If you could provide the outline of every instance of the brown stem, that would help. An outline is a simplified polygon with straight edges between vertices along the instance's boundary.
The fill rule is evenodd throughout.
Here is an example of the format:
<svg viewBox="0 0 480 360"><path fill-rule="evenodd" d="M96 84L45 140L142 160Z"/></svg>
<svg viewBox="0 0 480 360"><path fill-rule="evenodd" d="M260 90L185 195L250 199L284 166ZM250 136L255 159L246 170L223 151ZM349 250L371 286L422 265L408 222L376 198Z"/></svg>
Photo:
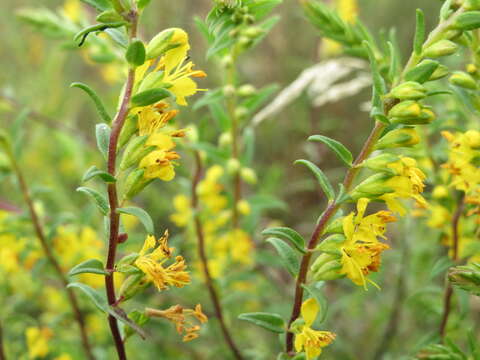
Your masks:
<svg viewBox="0 0 480 360"><path fill-rule="evenodd" d="M6 147L6 152L10 160L13 169L16 176L25 202L28 208L31 220L37 237L48 261L54 270L58 278L62 284L65 290L80 331L82 344L86 355L88 359L93 360L95 359L92 352L91 346L88 339L87 332L84 319L82 314L75 294L72 289L67 287L69 283L46 238L44 230L34 206L27 183L21 170L20 167L15 158L11 148L8 144Z"/></svg>
<svg viewBox="0 0 480 360"><path fill-rule="evenodd" d="M199 214L199 201L197 193L197 187L202 175L202 162L199 154L196 150L194 154L195 158L196 168L192 183L192 207L195 213L194 217L195 227L198 243L198 253L201 261L206 283L212 303L213 303L215 313L220 325L224 338L236 360L244 360L225 323L221 303L213 282L208 266L208 262L205 247L205 239L202 225Z"/></svg>
<svg viewBox="0 0 480 360"><path fill-rule="evenodd" d="M108 195L110 210L109 221L110 219L109 230L109 237L106 270L111 273L105 276L106 295L109 305L114 306L117 302L115 293L114 276L114 270L119 231L120 216L117 212L118 204L117 188L115 183L108 183ZM107 171L115 177L116 167L117 147L119 136L129 112L130 98L131 100L135 78L135 69L130 68L128 74L125 90L121 104L113 122L108 149L108 156ZM124 360L127 358L123 341L121 336L116 318L109 314L108 319L110 328L119 359ZM136 11L132 11L128 16L131 25L130 32L130 39L136 38L138 16Z"/></svg>
<svg viewBox="0 0 480 360"><path fill-rule="evenodd" d="M0 325L0 360L5 360L7 359L6 356L4 349L3 338L3 328L1 322Z"/></svg>
<svg viewBox="0 0 480 360"><path fill-rule="evenodd" d="M347 172L343 184L346 190L349 190L359 170L357 166L370 155L375 144L383 131L385 124L377 122L361 151L354 162L352 167ZM308 251L303 257L301 262L299 274L296 282L294 302L291 316L288 324L288 328L297 319L300 314L300 310L303 298L303 289L302 285L305 283L310 262L312 255L312 251ZM307 246L308 250L313 250L316 246L328 222L335 214L340 207L334 201L330 203L317 224ZM286 352L290 354L293 350L293 333L287 330L286 337Z"/></svg>
<svg viewBox="0 0 480 360"><path fill-rule="evenodd" d="M453 216L451 225L453 242L453 261L458 262L459 239L459 223L464 207L464 193L457 201L457 207ZM440 337L442 342L445 336L448 320L451 310L451 306L453 291L452 285L447 280L447 284L444 295L444 299L443 314L439 330Z"/></svg>

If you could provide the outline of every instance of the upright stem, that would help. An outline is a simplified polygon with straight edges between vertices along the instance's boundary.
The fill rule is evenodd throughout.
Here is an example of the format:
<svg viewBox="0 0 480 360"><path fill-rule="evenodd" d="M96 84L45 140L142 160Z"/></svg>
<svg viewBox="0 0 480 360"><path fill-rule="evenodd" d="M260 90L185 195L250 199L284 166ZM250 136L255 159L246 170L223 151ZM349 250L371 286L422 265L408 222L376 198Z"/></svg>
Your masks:
<svg viewBox="0 0 480 360"><path fill-rule="evenodd" d="M464 194L463 194L458 200L456 209L452 219L451 227L452 231L452 236L453 242L452 246L453 250L453 261L458 262L459 238L458 226L464 207ZM441 321L439 332L441 341L443 341L446 332L446 328L451 309L451 303L452 299L453 291L452 285L447 281L447 286L445 290L444 297L443 315Z"/></svg>
<svg viewBox="0 0 480 360"><path fill-rule="evenodd" d="M208 262L205 247L205 239L202 225L199 213L199 202L197 192L197 187L202 175L202 162L199 153L195 150L195 158L196 168L192 183L192 207L194 211L194 217L195 227L198 243L198 251L204 274L206 283L212 303L213 303L215 313L220 325L224 338L236 360L244 360L227 327L224 320L222 307L209 270L208 267Z"/></svg>
<svg viewBox="0 0 480 360"><path fill-rule="evenodd" d="M6 356L4 349L3 334L3 328L1 322L0 325L0 360L5 360L7 359Z"/></svg>
<svg viewBox="0 0 480 360"><path fill-rule="evenodd" d="M344 179L343 185L348 192L359 169L357 166L371 154L373 147L379 138L386 125L378 121L364 145L360 153L347 173ZM299 316L303 297L303 289L302 285L305 283L312 254L312 251L308 251L303 257L301 262L299 274L296 282L294 303L290 319L288 324L288 328ZM313 250L316 246L325 228L329 221L335 214L340 206L333 201L331 201L316 226L307 245L308 250ZM287 330L286 337L286 352L290 354L293 350L293 333Z"/></svg>
<svg viewBox="0 0 480 360"><path fill-rule="evenodd" d="M75 294L72 289L67 287L69 282L54 254L52 249L46 238L44 230L34 206L27 183L21 170L19 165L16 160L11 148L8 144L6 147L6 153L10 160L13 170L16 175L24 200L29 210L30 217L37 237L48 261L54 270L58 278L62 284L65 290L73 312L75 319L78 324L80 332L82 345L86 355L89 360L95 360L88 338L84 319L82 314Z"/></svg>
<svg viewBox="0 0 480 360"><path fill-rule="evenodd" d="M120 216L117 212L118 204L117 188L115 183L108 183L108 196L110 208L110 215L108 251L107 258L106 269L110 274L105 276L105 282L107 298L109 305L114 306L117 302L115 293L114 276L114 271L119 232ZM128 74L127 80L123 97L120 107L113 122L108 149L108 158L107 171L115 177L116 167L117 147L119 136L129 112L129 106L135 80L135 69L130 68ZM119 359L124 360L126 359L125 347L121 336L116 318L109 314L108 319L110 328ZM136 38L137 28L138 14L132 10L128 17L130 21L130 39Z"/></svg>

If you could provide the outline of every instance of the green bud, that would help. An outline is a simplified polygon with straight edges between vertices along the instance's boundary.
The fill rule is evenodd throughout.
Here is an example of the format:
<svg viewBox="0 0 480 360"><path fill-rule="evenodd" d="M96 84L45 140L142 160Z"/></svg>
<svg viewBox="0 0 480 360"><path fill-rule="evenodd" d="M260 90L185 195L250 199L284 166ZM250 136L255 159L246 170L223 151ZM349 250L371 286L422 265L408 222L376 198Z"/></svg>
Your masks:
<svg viewBox="0 0 480 360"><path fill-rule="evenodd" d="M169 50L182 46L188 46L188 34L183 30L179 28L171 28L162 31L158 34L151 40L147 46L146 51L146 58L150 59L158 57L162 55Z"/></svg>
<svg viewBox="0 0 480 360"><path fill-rule="evenodd" d="M477 83L475 79L470 75L467 73L460 71L455 71L451 76L449 79L449 82L454 85L464 88L468 89L473 90L477 89Z"/></svg>
<svg viewBox="0 0 480 360"><path fill-rule="evenodd" d="M425 59L416 66L408 71L405 76L406 81L414 81L419 83L423 83L429 80L439 66L440 65L438 61L427 59Z"/></svg>
<svg viewBox="0 0 480 360"><path fill-rule="evenodd" d="M465 0L463 6L466 10L480 10L480 0Z"/></svg>
<svg viewBox="0 0 480 360"><path fill-rule="evenodd" d="M98 15L96 18L97 22L108 23L116 22L124 20L116 11L112 10L106 10Z"/></svg>
<svg viewBox="0 0 480 360"><path fill-rule="evenodd" d="M242 30L242 35L243 35L251 39L254 39L263 34L264 32L262 28L256 26L253 26L249 27L243 31Z"/></svg>
<svg viewBox="0 0 480 360"><path fill-rule="evenodd" d="M223 92L224 96L229 97L233 97L231 96L235 95L235 87L233 85L229 84L223 87Z"/></svg>
<svg viewBox="0 0 480 360"><path fill-rule="evenodd" d="M124 199L130 199L137 195L141 191L149 184L154 180L152 179L148 179L144 178L144 169L136 169L130 173L125 181L124 188Z"/></svg>
<svg viewBox="0 0 480 360"><path fill-rule="evenodd" d="M0 146L6 150L9 146L10 148L10 142L8 133L2 129L0 129Z"/></svg>
<svg viewBox="0 0 480 360"><path fill-rule="evenodd" d="M453 25L453 27L454 27L463 31L473 30L479 28L480 26L480 11L469 11L461 14L457 17Z"/></svg>
<svg viewBox="0 0 480 360"><path fill-rule="evenodd" d="M312 276L315 281L323 281L334 280L345 276L338 271L342 268L342 265L339 258L335 260L332 260L326 263L316 270L311 272Z"/></svg>
<svg viewBox="0 0 480 360"><path fill-rule="evenodd" d="M416 125L422 125L431 123L435 118L436 117L434 112L428 107L423 107L419 116L413 117L394 117L390 118L391 123L393 124Z"/></svg>
<svg viewBox="0 0 480 360"><path fill-rule="evenodd" d="M394 191L393 189L385 185L385 182L393 176L386 174L374 174L362 182L353 189L351 193L351 198L355 201L363 197L374 198Z"/></svg>
<svg viewBox="0 0 480 360"><path fill-rule="evenodd" d="M232 142L232 134L229 132L223 132L219 137L219 138L218 142L220 147L225 147L229 146Z"/></svg>
<svg viewBox="0 0 480 360"><path fill-rule="evenodd" d="M460 266L454 267L449 270L448 277L449 281L455 286L457 286L475 295L480 296L480 263L474 263L466 266Z"/></svg>
<svg viewBox="0 0 480 360"><path fill-rule="evenodd" d="M390 148L405 147L414 146L420 142L420 138L418 134L414 128L401 128L389 132L380 139L375 146L375 150L385 149Z"/></svg>
<svg viewBox="0 0 480 360"><path fill-rule="evenodd" d="M120 163L120 169L124 170L138 163L140 160L154 149L154 147L146 147L145 144L149 136L145 135L143 136L139 136L130 141L127 146L122 156L122 159Z"/></svg>
<svg viewBox="0 0 480 360"><path fill-rule="evenodd" d="M412 81L408 81L392 89L391 94L392 96L401 100L416 100L424 98L426 96L427 90L424 86L417 82Z"/></svg>
<svg viewBox="0 0 480 360"><path fill-rule="evenodd" d="M250 184L255 184L257 181L257 176L255 172L252 168L242 168L240 172L240 175L242 179L246 182Z"/></svg>
<svg viewBox="0 0 480 360"><path fill-rule="evenodd" d="M362 162L360 166L368 168L375 171L382 172L386 172L390 174L395 175L395 173L391 169L387 167L387 165L396 161L400 158L396 155L388 153L384 153L377 156L368 159Z"/></svg>
<svg viewBox="0 0 480 360"><path fill-rule="evenodd" d="M423 56L427 57L436 58L450 55L456 52L458 48L458 45L453 42L449 40L444 39L437 42L425 49L423 53Z"/></svg>
<svg viewBox="0 0 480 360"><path fill-rule="evenodd" d="M449 73L449 68L446 66L442 64L440 64L437 68L432 74L429 79L429 81L432 81L440 79L448 75Z"/></svg>
<svg viewBox="0 0 480 360"><path fill-rule="evenodd" d="M221 63L224 68L228 68L232 66L234 62L233 59L234 58L230 55L227 55L222 58Z"/></svg>
<svg viewBox="0 0 480 360"><path fill-rule="evenodd" d="M237 91L237 94L242 97L246 97L254 95L257 91L255 87L253 85L249 84L245 84L245 85L240 86Z"/></svg>
<svg viewBox="0 0 480 360"><path fill-rule="evenodd" d="M241 165L238 159L234 158L230 158L227 162L226 168L228 173L231 175L234 175L238 173L241 167Z"/></svg>
<svg viewBox="0 0 480 360"><path fill-rule="evenodd" d="M137 130L138 128L138 117L139 116L135 115L133 116L129 116L126 120L124 125L122 128L119 138L119 148L122 148L130 139Z"/></svg>
<svg viewBox="0 0 480 360"><path fill-rule="evenodd" d="M127 277L120 287L119 296L123 302L133 297L148 286L149 282L145 280L145 276L142 272L142 274L131 275Z"/></svg>
<svg viewBox="0 0 480 360"><path fill-rule="evenodd" d="M420 114L422 109L421 105L417 102L412 100L408 100L399 103L396 105L389 111L388 116L392 118L401 118L418 117Z"/></svg>
<svg viewBox="0 0 480 360"><path fill-rule="evenodd" d="M11 163L9 158L4 153L0 152L0 172L9 172L11 169Z"/></svg>
<svg viewBox="0 0 480 360"><path fill-rule="evenodd" d="M318 245L316 247L313 251L319 251L330 255L336 258L342 255L340 249L340 245L345 241L345 237L342 230L342 233L337 234L333 234L329 236L325 239ZM320 266L319 262L317 262L317 267ZM321 263L322 266L327 261L323 261L325 262Z"/></svg>
<svg viewBox="0 0 480 360"><path fill-rule="evenodd" d="M123 257L117 262L117 266L130 265L132 265L139 256L139 254L137 253L132 253Z"/></svg>
<svg viewBox="0 0 480 360"><path fill-rule="evenodd" d="M249 112L247 108L243 106L240 106L235 109L235 116L240 119L242 119L247 116Z"/></svg>

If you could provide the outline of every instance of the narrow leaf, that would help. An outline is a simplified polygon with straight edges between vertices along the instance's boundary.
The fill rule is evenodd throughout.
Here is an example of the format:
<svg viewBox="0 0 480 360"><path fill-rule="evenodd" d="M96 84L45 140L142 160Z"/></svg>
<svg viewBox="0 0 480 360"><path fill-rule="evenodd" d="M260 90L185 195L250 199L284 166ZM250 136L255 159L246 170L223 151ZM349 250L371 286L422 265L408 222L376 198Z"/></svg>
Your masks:
<svg viewBox="0 0 480 360"><path fill-rule="evenodd" d="M128 63L133 66L136 67L140 66L144 64L146 59L146 52L145 47L142 41L136 39L131 42L131 43L128 48L125 56Z"/></svg>
<svg viewBox="0 0 480 360"><path fill-rule="evenodd" d="M154 224L152 219L148 213L144 210L140 208L136 207L126 207L122 208L118 208L116 212L126 214L132 215L137 217L144 226L148 233L153 235L154 233Z"/></svg>
<svg viewBox="0 0 480 360"><path fill-rule="evenodd" d="M123 26L127 24L125 21L120 21L118 22L107 23L97 24L93 25L79 31L74 37L74 41L76 41L80 40L78 47L82 46L89 34L93 32L103 31L110 28L117 28Z"/></svg>
<svg viewBox="0 0 480 360"><path fill-rule="evenodd" d="M74 82L69 86L73 88L78 88L86 92L87 94L92 100L93 101L97 111L102 120L108 124L112 123L111 122L111 118L102 102L100 98L94 90L87 85L83 83L78 82Z"/></svg>
<svg viewBox="0 0 480 360"><path fill-rule="evenodd" d="M108 183L112 183L116 182L116 178L107 172L100 170L95 166L91 166L85 173L82 178L82 183L84 183L90 180L95 177L97 177L101 178L104 182Z"/></svg>
<svg viewBox="0 0 480 360"><path fill-rule="evenodd" d="M108 160L108 150L109 146L111 129L110 128L107 124L97 124L96 127L96 136L97 146L100 151L106 160L107 158Z"/></svg>
<svg viewBox="0 0 480 360"><path fill-rule="evenodd" d="M142 339L146 339L148 337L147 336L144 330L132 320L128 317L126 313L122 309L117 307L110 306L107 308L107 312L121 322L127 325L133 330L139 334Z"/></svg>
<svg viewBox="0 0 480 360"><path fill-rule="evenodd" d="M302 253L306 253L305 248L305 241L301 235L293 229L286 227L276 227L272 228L269 228L262 231L262 235L267 236L278 236L291 242L291 243L296 249Z"/></svg>
<svg viewBox="0 0 480 360"><path fill-rule="evenodd" d="M131 101L133 106L138 107L148 106L168 97L172 96L171 92L163 88L157 88L153 89L149 89L139 93L132 97Z"/></svg>
<svg viewBox="0 0 480 360"><path fill-rule="evenodd" d="M87 187L80 187L75 190L86 194L92 199L100 211L103 215L107 215L109 211L109 205L105 197L97 191Z"/></svg>
<svg viewBox="0 0 480 360"><path fill-rule="evenodd" d="M273 332L278 333L284 333L286 329L285 323L281 316L277 314L272 313L260 312L254 313L244 313L239 315L238 319L250 322L256 325Z"/></svg>
<svg viewBox="0 0 480 360"><path fill-rule="evenodd" d="M299 261L297 255L289 245L282 240L278 238L268 238L266 241L272 245L277 251L284 266L291 275L295 277L298 275L299 267L300 266Z"/></svg>
<svg viewBox="0 0 480 360"><path fill-rule="evenodd" d="M417 9L416 12L416 31L414 39L414 51L417 56L420 56L422 52L423 44L425 40L425 20L423 11L421 9Z"/></svg>
<svg viewBox="0 0 480 360"><path fill-rule="evenodd" d="M109 272L105 270L103 263L100 260L96 259L91 259L83 262L75 266L69 271L68 276L72 276L84 273L90 273L104 275L109 275Z"/></svg>
<svg viewBox="0 0 480 360"><path fill-rule="evenodd" d="M383 79L379 70L376 58L372 46L368 41L364 40L362 43L368 54L372 75L373 80L374 88L380 96L386 94L386 88L385 83Z"/></svg>
<svg viewBox="0 0 480 360"><path fill-rule="evenodd" d="M309 141L316 141L321 142L328 146L346 165L350 167L352 166L353 156L351 153L344 145L337 141L322 135L313 135L308 138Z"/></svg>
<svg viewBox="0 0 480 360"><path fill-rule="evenodd" d="M87 295L88 297L94 304L98 309L106 313L108 312L109 307L107 302L106 299L95 290L89 286L85 284L77 282L75 282L67 285L68 288L76 288L80 289L83 293Z"/></svg>
<svg viewBox="0 0 480 360"><path fill-rule="evenodd" d="M80 0L83 2L94 7L95 8L100 11L105 11L109 9L111 9L111 5L109 1L107 0Z"/></svg>
<svg viewBox="0 0 480 360"><path fill-rule="evenodd" d="M300 160L295 161L295 164L302 164L306 166L313 172L317 179L322 189L326 195L329 200L333 200L335 196L334 190L328 179L322 170L319 168L313 163L307 160L302 159Z"/></svg>

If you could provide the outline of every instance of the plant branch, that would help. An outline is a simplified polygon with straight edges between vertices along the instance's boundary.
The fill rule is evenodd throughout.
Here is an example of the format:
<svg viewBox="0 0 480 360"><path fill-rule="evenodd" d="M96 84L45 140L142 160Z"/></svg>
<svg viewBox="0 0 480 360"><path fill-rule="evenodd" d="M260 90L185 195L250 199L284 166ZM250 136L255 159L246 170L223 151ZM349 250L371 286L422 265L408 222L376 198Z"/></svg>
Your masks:
<svg viewBox="0 0 480 360"><path fill-rule="evenodd" d="M110 208L109 223L109 237L106 270L110 272L105 278L105 282L107 298L109 305L114 306L117 302L115 293L114 276L114 271L119 232L120 216L117 212L118 202L116 183L108 183L108 197ZM124 93L119 110L114 119L111 132L108 150L108 159L107 170L113 176L115 176L117 155L117 148L119 136L129 112L129 107L135 81L135 69L130 67ZM127 358L123 341L119 329L117 321L111 314L108 318L110 328L119 359L124 360ZM136 37L138 16L137 11L133 10L129 13L130 25L130 40Z"/></svg>
<svg viewBox="0 0 480 360"><path fill-rule="evenodd" d="M78 324L81 336L82 345L86 355L89 360L95 360L88 338L85 322L79 306L77 298L72 289L67 287L69 283L67 278L54 254L53 250L47 240L44 230L34 206L26 180L9 144L4 147L9 158L14 172L17 178L22 195L28 208L30 217L37 237L48 261L54 270L58 278L62 284L65 290L73 312L75 319Z"/></svg>
<svg viewBox="0 0 480 360"><path fill-rule="evenodd" d="M197 150L194 154L195 158L196 168L192 183L192 206L194 213L195 228L198 242L198 253L200 258L205 279L209 294L214 307L215 314L219 322L224 338L236 360L244 360L227 327L224 318L221 303L208 267L208 261L205 248L205 239L202 225L199 213L199 201L197 193L197 187L201 179L202 173L203 172L201 159Z"/></svg>
<svg viewBox="0 0 480 360"><path fill-rule="evenodd" d="M453 253L453 261L458 263L459 241L459 224L461 216L463 212L464 206L464 199L465 195L463 193L459 198L457 202L456 209L453 215L451 224L453 245L452 243ZM453 288L450 282L447 279L447 284L444 295L444 300L443 313L440 326L439 332L441 340L443 341L446 332L446 328L451 310L451 305L453 292Z"/></svg>
<svg viewBox="0 0 480 360"><path fill-rule="evenodd" d="M3 328L1 322L0 325L0 360L7 360L4 348L3 335Z"/></svg>

